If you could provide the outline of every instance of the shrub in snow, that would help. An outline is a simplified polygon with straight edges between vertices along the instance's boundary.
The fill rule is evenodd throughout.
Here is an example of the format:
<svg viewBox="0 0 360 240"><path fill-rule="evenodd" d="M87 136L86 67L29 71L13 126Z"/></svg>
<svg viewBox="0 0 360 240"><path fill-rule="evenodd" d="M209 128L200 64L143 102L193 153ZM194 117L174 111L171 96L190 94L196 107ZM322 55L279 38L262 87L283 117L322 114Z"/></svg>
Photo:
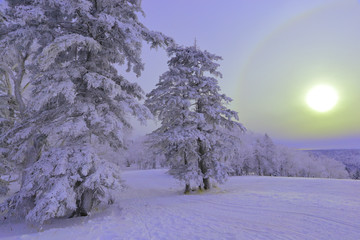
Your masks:
<svg viewBox="0 0 360 240"><path fill-rule="evenodd" d="M170 173L176 178L186 183L185 192L189 191L191 182L207 189L210 189L210 177L221 183L225 180L229 169L225 163L227 152L223 149L232 145L234 138L223 129L244 128L232 119L238 119L237 113L226 108L225 105L232 100L220 92L216 77L221 77L221 73L216 69L220 66L216 61L222 58L206 51L202 51L195 46L189 47L168 47L168 53L171 58L168 62L169 70L162 75L156 88L147 95L147 99L145 103L152 112L161 122L161 127L151 133L149 137L153 142L153 147L160 149L165 156L170 168Z"/></svg>
<svg viewBox="0 0 360 240"><path fill-rule="evenodd" d="M97 204L107 204L112 202L111 191L121 187L118 169L114 164L99 157L98 144L110 147L115 151L124 148L124 137L131 127L126 115L133 115L142 122L152 114L139 101L144 94L137 84L128 81L116 70L115 66L126 64L128 70L139 76L144 66L140 57L142 41L149 42L153 48L173 41L159 33L150 31L138 21L137 13L142 13L139 1L129 0L84 0L80 1L64 0L40 0L38 1L8 1L6 12L8 23L0 22L0 40L5 42L21 34L39 45L33 65L27 67L32 86L32 92L24 118L2 136L2 140L11 146L9 156L11 160L24 166L20 191L2 205L2 210L12 216L26 217L28 221L42 224L46 220L56 217L76 215L85 215Z"/></svg>

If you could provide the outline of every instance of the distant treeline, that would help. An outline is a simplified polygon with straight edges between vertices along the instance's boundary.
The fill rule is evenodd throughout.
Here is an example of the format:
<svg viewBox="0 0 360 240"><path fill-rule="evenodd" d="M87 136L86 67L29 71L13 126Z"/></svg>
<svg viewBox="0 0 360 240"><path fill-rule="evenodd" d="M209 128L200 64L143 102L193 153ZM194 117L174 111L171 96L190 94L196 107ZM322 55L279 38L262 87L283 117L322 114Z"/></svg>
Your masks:
<svg viewBox="0 0 360 240"><path fill-rule="evenodd" d="M346 167L346 169L349 173L350 177L354 179L360 179L360 149L330 149L326 150L303 150L311 154L316 156L323 155L330 158L343 163Z"/></svg>
<svg viewBox="0 0 360 240"><path fill-rule="evenodd" d="M346 165L340 161L336 161L334 158L321 154L314 154L311 152L297 150L275 144L268 135L255 134L250 132L244 133L232 133L237 140L231 145L227 145L223 152L226 157L225 162L227 169L227 174L231 176L251 175L268 176L300 177L319 178L337 178L339 179L352 177L346 169ZM138 168L143 169L162 167L169 167L169 161L165 155L148 146L149 138L145 137L132 142L125 154L123 165L128 167L134 164L138 166Z"/></svg>

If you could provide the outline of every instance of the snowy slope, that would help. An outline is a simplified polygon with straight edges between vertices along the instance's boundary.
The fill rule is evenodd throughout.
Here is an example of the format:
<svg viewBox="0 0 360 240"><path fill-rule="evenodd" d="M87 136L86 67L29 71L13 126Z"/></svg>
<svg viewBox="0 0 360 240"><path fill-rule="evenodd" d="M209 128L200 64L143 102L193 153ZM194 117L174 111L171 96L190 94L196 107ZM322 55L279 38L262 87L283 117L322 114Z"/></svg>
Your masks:
<svg viewBox="0 0 360 240"><path fill-rule="evenodd" d="M193 193L189 195L182 195L183 187L165 173L165 170L147 170L145 171L124 171L123 176L129 186L127 190L119 195L118 204L103 212L94 213L91 217L55 220L40 232L21 223L17 224L0 224L0 239L7 239L155 239L242 239L246 240L255 239L280 239L349 240L360 240L360 181L348 180L259 177L232 177L226 184L222 185L208 193Z"/></svg>

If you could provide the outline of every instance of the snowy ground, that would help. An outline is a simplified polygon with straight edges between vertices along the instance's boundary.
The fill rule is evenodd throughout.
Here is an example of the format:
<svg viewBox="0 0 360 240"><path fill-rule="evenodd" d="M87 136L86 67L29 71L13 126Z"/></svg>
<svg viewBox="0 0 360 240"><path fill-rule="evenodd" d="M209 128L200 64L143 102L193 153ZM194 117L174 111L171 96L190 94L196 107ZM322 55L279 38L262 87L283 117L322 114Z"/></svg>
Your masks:
<svg viewBox="0 0 360 240"><path fill-rule="evenodd" d="M7 239L118 239L187 239L242 239L246 240L257 239L267 239L332 240L360 240L360 181L348 180L339 180L261 177L233 177L225 184L220 186L207 193L195 193L188 195L182 195L182 187L162 170L148 170L146 171L124 171L123 176L130 188L119 197L118 205L115 205L103 212L95 213L90 217L56 220L45 226L41 232L22 223L16 224L0 224L0 239Z"/></svg>

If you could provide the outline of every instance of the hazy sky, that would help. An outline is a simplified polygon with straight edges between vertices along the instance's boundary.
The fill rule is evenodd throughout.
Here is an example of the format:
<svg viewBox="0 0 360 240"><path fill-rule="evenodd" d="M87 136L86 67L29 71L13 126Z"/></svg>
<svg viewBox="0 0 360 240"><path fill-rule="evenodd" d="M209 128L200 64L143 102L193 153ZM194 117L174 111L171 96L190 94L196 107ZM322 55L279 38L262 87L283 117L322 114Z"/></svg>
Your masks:
<svg viewBox="0 0 360 240"><path fill-rule="evenodd" d="M183 0L179 1L159 0L143 0L142 2L146 17L142 20L148 28L160 31L172 37L181 45L193 45L195 36L200 47L225 58L220 63L224 77L219 81L223 91L234 100L230 107L239 112L240 121L250 130L260 133L267 133L279 143L299 148L360 148L360 69L359 65L360 53L360 3L355 0L229 0L225 1L215 0ZM306 93L316 84L331 84L338 91L339 101L334 109L326 113L318 113L310 109L305 102ZM147 93L154 87L160 74L167 70L165 53L161 50L151 51L145 49L144 58L146 70L138 81Z"/></svg>
<svg viewBox="0 0 360 240"><path fill-rule="evenodd" d="M181 45L193 45L195 37L200 48L221 56L225 59L220 62L224 78L219 80L222 91L235 100L229 107L238 112L241 122L250 130L260 133L267 133L277 142L298 148L360 148L360 69L359 65L360 53L360 3L356 0L176 0L142 0L142 5L146 15L142 20L148 28L160 31L172 37ZM306 105L305 98L308 89L320 83L329 84L336 88L339 94L339 102L332 111L320 114L313 111ZM154 88L159 76L167 70L167 56L162 49L149 51L145 46L144 53L145 71L137 81L147 93ZM146 129L136 127L137 134L143 133Z"/></svg>

